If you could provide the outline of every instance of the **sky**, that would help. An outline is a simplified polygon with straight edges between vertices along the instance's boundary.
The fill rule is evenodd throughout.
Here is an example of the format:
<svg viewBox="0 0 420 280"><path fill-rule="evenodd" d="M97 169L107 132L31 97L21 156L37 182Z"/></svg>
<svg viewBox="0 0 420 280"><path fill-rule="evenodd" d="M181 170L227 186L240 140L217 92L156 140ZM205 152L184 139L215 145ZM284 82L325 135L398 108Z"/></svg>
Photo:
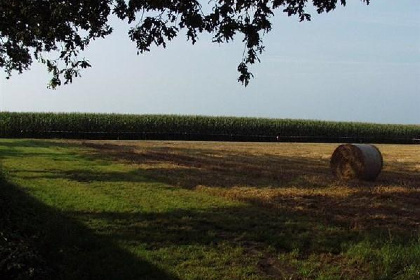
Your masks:
<svg viewBox="0 0 420 280"><path fill-rule="evenodd" d="M273 30L264 37L265 52L260 57L261 63L250 67L255 77L246 88L237 82L238 75L237 66L241 61L244 47L239 36L235 42L222 45L211 43L211 36L203 34L194 46L182 36L169 43L166 49L154 47L150 53L136 55L135 45L127 37L128 25L113 19L114 33L105 39L94 41L83 55L89 60L93 67L82 72L82 77L75 79L71 85L62 86L55 90L47 89L49 75L44 67L36 63L27 71L20 75L15 74L7 81L4 73L0 73L0 110L23 112L78 112L231 116L326 120L405 124L420 124L420 0L372 0L368 7L361 1L352 0L328 14L312 14L312 22L301 22L278 11L273 18Z"/></svg>

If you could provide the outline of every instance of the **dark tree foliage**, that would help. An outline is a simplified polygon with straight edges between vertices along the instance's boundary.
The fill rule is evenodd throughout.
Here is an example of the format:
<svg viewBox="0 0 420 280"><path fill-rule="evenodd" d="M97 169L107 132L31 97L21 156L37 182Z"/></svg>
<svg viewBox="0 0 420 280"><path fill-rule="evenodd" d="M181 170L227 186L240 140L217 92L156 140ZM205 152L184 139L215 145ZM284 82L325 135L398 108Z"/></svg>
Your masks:
<svg viewBox="0 0 420 280"><path fill-rule="evenodd" d="M81 69L90 67L89 62L79 56L92 40L105 37L112 32L112 27L107 23L112 13L122 20L128 21L130 39L136 44L139 53L150 51L151 46L164 46L182 31L193 44L197 41L200 33L206 32L211 34L215 43L228 43L238 36L244 41L245 50L238 68L240 75L238 80L246 86L252 77L248 66L259 61L258 55L262 53L264 49L262 38L272 27L270 20L274 15L274 11L279 9L289 16L296 16L301 21L310 20L311 16L307 11L307 6L311 5L319 13L330 12L340 4L345 5L347 0L212 0L208 1L188 0L69 0L0 0L0 67L4 69L9 77L14 70L20 73L29 68L34 59L44 64L52 75L50 87L54 88L62 83L67 84L80 74ZM360 0L368 4L370 0Z"/></svg>

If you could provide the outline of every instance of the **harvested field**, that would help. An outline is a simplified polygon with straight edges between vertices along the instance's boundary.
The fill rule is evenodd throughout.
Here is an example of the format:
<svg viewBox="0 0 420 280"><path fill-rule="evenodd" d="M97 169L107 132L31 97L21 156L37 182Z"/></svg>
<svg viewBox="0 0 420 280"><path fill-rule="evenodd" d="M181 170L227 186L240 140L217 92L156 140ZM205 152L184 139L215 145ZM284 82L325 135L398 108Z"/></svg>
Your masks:
<svg viewBox="0 0 420 280"><path fill-rule="evenodd" d="M146 141L0 140L0 154L7 181L0 190L13 189L14 195L41 213L40 232L51 232L46 236L38 235L35 246L65 279L88 279L86 275L105 276L109 279L139 279L140 275L150 279L417 279L420 273L420 151L416 145L378 145L384 160L383 170L375 182L341 181L332 176L329 163L331 156L338 144L252 143ZM27 230L28 224L16 226ZM48 245L47 240L53 240L54 246ZM53 248L59 248L63 253L54 252ZM119 256L119 262L111 256ZM113 271L121 267L118 273Z"/></svg>
<svg viewBox="0 0 420 280"><path fill-rule="evenodd" d="M82 144L93 149L93 154L111 156L115 160L135 164L144 169L147 177L180 187L197 190L245 201L267 207L288 210L297 209L318 217L323 216L334 217L360 227L361 223L372 226L397 227L407 221L407 227L420 228L420 164L420 151L417 146L389 145L377 145L384 155L384 169L376 182L363 182L356 180L345 182L338 180L332 176L329 166L329 160L337 144L282 143L268 144L196 142L134 142L99 142L89 141ZM407 211L391 211L403 208Z"/></svg>

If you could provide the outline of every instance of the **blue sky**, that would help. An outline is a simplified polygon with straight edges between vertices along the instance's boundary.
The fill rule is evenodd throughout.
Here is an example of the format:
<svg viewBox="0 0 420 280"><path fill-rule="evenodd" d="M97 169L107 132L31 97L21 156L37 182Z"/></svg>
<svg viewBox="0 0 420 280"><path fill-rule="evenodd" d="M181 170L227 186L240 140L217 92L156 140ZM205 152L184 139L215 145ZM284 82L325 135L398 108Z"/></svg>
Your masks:
<svg viewBox="0 0 420 280"><path fill-rule="evenodd" d="M0 73L0 111L50 112L97 112L108 113L213 115L309 119L387 123L420 124L420 0L372 0L368 7L360 1L350 1L346 7L340 7L329 14L313 15L312 21L299 23L297 18L289 18L279 11L273 19L273 30L265 36L266 51L260 56L261 63L250 68L256 77L246 89L236 81L238 75L236 68L242 57L243 46L239 37L234 43L221 45L211 43L211 36L203 34L194 47L182 36L170 43L166 49L153 48L150 53L137 56L135 46L127 37L128 27L119 21L113 21L115 33L104 40L95 41L84 54L94 67L82 72L82 78L75 80L72 84L53 91L46 88L49 77L42 66L34 64L31 70L21 75L14 74L10 80L4 80L5 74Z"/></svg>

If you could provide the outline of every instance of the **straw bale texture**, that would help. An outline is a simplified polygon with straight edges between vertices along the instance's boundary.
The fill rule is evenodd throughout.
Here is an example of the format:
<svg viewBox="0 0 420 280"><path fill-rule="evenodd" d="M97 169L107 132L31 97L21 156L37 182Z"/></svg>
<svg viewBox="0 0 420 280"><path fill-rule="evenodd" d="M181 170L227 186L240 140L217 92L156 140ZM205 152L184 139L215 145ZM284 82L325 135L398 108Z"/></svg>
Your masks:
<svg viewBox="0 0 420 280"><path fill-rule="evenodd" d="M370 181L374 181L379 174L383 166L383 161L382 156L378 148L372 145L364 144L345 144L339 146L334 152L331 158L330 165L333 174L340 179L348 180L355 179Z"/></svg>

